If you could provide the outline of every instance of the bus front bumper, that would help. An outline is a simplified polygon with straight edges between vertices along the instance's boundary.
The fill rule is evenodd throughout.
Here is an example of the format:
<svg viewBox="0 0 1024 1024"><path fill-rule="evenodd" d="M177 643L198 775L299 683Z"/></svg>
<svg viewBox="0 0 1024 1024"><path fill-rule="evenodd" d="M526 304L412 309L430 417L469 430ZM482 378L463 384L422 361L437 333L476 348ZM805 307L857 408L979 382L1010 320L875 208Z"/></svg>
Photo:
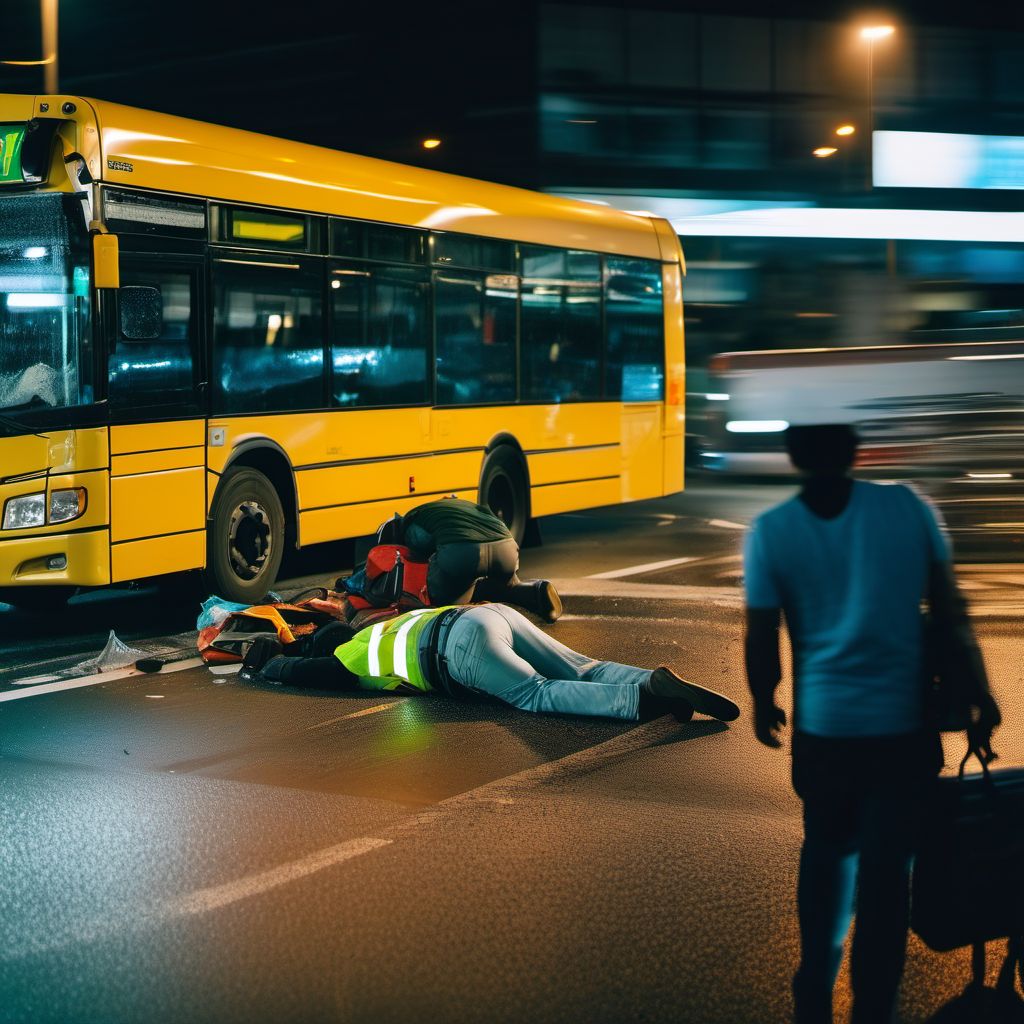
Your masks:
<svg viewBox="0 0 1024 1024"><path fill-rule="evenodd" d="M0 536L0 587L52 585L67 586L100 586L110 583L110 549L108 528L102 528L66 534L49 534L41 536L22 538Z"/></svg>

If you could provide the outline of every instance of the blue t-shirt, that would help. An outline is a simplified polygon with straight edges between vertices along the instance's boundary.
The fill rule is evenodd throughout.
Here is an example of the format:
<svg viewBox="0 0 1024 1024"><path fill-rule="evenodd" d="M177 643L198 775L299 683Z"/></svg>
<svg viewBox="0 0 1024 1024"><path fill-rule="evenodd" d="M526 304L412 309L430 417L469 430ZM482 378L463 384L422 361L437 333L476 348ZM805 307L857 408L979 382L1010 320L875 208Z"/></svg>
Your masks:
<svg viewBox="0 0 1024 1024"><path fill-rule="evenodd" d="M795 725L800 731L827 737L890 735L913 731L922 725L922 602L927 592L930 562L950 560L950 549L935 510L906 485L855 481L846 509L832 520L816 516L798 496L769 509L756 519L746 537L744 556L746 603L751 608L782 608L793 647Z"/></svg>

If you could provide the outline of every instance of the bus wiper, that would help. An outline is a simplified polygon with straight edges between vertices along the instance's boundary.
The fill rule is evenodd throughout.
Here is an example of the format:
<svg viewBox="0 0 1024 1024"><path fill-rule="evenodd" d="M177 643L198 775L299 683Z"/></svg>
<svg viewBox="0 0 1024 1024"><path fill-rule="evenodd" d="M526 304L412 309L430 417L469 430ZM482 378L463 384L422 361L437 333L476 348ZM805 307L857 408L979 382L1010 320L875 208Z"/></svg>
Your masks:
<svg viewBox="0 0 1024 1024"><path fill-rule="evenodd" d="M5 436L13 436L19 434L34 434L36 431L15 419L0 412L0 428Z"/></svg>
<svg viewBox="0 0 1024 1024"><path fill-rule="evenodd" d="M39 434L38 430L5 413L0 412L0 427L4 432L5 436L13 436L19 434ZM16 407L18 408L31 409L48 404L36 395L27 402Z"/></svg>

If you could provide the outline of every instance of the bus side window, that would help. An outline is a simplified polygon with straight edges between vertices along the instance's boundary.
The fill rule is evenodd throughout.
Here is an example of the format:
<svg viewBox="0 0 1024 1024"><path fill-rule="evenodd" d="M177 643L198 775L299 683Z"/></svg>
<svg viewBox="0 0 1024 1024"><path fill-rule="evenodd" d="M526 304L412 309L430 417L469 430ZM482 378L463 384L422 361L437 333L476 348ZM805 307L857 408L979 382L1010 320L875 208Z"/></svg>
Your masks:
<svg viewBox="0 0 1024 1024"><path fill-rule="evenodd" d="M601 300L600 257L595 254L524 245L520 247L522 262L521 347L522 401L545 402L585 401L599 398L601 393Z"/></svg>
<svg viewBox="0 0 1024 1024"><path fill-rule="evenodd" d="M428 310L429 284L426 270L410 267L377 266L361 263L332 266L330 274L332 331L331 382L332 405L347 407L363 407L426 404L429 400L427 366L429 331Z"/></svg>
<svg viewBox="0 0 1024 1024"><path fill-rule="evenodd" d="M513 275L450 271L440 271L435 274L435 287L437 404L442 405L473 404L508 402L515 400L515 357L517 278Z"/></svg>
<svg viewBox="0 0 1024 1024"><path fill-rule="evenodd" d="M212 382L214 391L213 408L215 412L267 412L318 409L324 406L322 280L319 262L297 258L290 263L259 262L248 254L239 258L219 257L214 258L215 335L213 350Z"/></svg>
<svg viewBox="0 0 1024 1024"><path fill-rule="evenodd" d="M130 259L123 259L120 274L121 285L151 287L160 292L162 303L162 322L158 338L134 339L125 337L120 330L121 318L119 309L108 357L108 398L114 412L155 407L168 410L194 411L198 408L195 387L194 357L197 347L197 330L196 271L187 268L159 267L148 261Z"/></svg>
<svg viewBox="0 0 1024 1024"><path fill-rule="evenodd" d="M606 356L606 397L625 401L661 401L664 393L664 329L661 266L656 261L611 257L606 260L605 278Z"/></svg>

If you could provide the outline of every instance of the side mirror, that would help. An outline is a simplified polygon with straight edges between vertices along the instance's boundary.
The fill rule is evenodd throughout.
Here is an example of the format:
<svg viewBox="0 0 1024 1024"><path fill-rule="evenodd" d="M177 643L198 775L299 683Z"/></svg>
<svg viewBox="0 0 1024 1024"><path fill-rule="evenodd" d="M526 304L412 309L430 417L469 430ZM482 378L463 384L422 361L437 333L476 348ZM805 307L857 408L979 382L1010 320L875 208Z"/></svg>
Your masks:
<svg viewBox="0 0 1024 1024"><path fill-rule="evenodd" d="M158 339L162 331L162 298L159 289L151 286L124 286L118 289L119 326L123 338L128 341L146 341Z"/></svg>

